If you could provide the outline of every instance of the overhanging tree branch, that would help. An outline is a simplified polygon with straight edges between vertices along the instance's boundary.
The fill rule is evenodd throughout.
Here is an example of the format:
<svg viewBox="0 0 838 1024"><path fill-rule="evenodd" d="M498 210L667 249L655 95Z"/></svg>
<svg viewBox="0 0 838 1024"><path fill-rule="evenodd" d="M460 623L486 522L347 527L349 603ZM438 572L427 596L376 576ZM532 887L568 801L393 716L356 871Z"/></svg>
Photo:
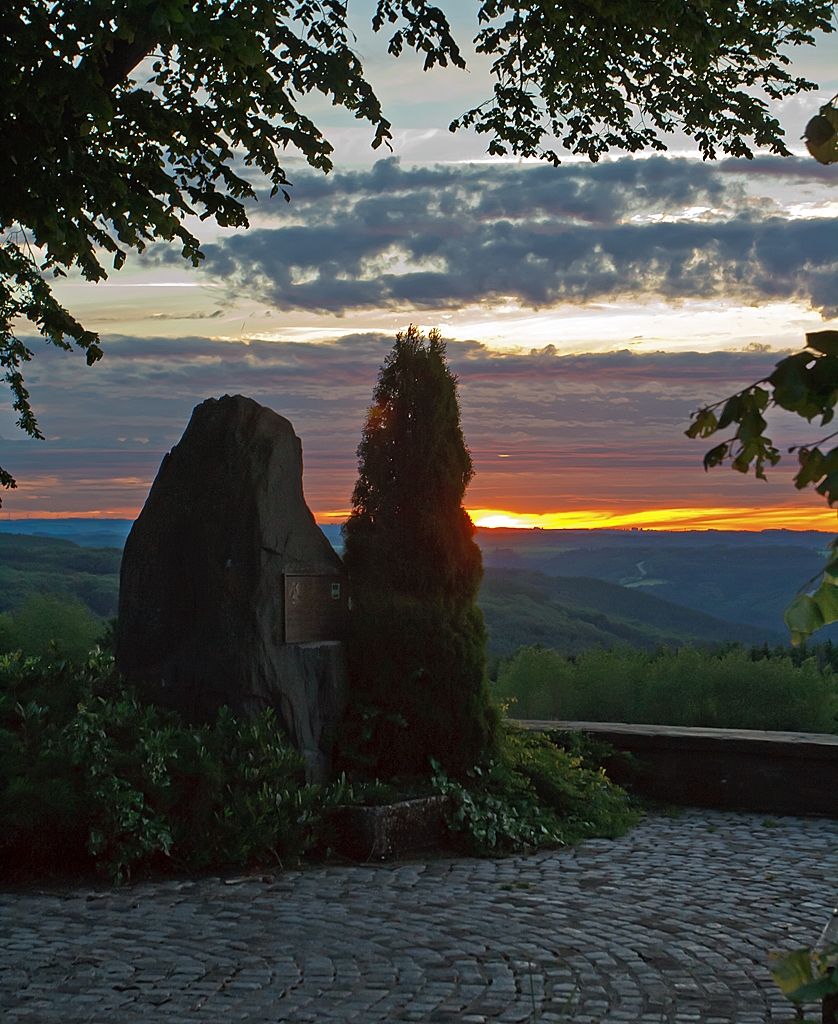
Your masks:
<svg viewBox="0 0 838 1024"><path fill-rule="evenodd" d="M833 420L838 399L838 330L807 333L805 349L781 360L769 376L721 401L699 409L686 433L689 438L705 438L734 425L734 435L704 454L705 470L729 461L735 470L746 474L753 465L757 478L765 479L764 462L776 465L781 459L780 453L766 434L768 409L777 408L795 413L809 422L819 417L822 427ZM823 580L814 593L800 595L787 609L784 618L792 633L792 643L799 643L824 625L838 620L838 549L832 543L831 554L822 573L814 578ZM838 446L824 453L819 446L838 435L838 430L812 445L794 444L788 453L797 453L799 468L794 480L795 487L800 490L812 484L831 506L838 502ZM718 418L714 410L724 405L723 413Z"/></svg>

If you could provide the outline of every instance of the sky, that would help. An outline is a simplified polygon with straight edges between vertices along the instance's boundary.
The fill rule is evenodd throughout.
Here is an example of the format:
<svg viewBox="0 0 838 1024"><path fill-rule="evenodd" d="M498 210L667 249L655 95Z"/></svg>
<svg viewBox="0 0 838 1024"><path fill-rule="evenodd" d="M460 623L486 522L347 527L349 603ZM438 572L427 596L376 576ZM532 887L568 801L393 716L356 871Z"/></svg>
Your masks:
<svg viewBox="0 0 838 1024"><path fill-rule="evenodd" d="M306 498L320 522L339 522L347 515L357 470L356 449L377 373L397 331L412 323L441 330L459 383L463 427L477 470L464 504L483 525L752 529L771 527L834 529L835 515L816 494L793 489L794 458L787 455L765 483L723 468L705 474L701 460L708 443L684 437L692 411L766 375L784 354L800 347L806 331L838 326L838 166L822 167L807 156L799 140L806 122L838 89L838 42L835 35L795 58L795 69L818 82L820 90L774 105L796 156L701 162L686 139L676 137L667 156L567 161L560 166L485 157L486 138L446 131L449 121L490 93L485 63L468 51L469 72L439 68L424 75L416 57L389 58L381 41L364 29L359 4L357 47L394 127L393 153L368 148L372 133L338 108L311 100L307 109L335 146L335 170L326 177L289 153L290 204L261 192L245 232L197 226L207 256L199 271L187 265L175 247L154 245L100 285L69 279L55 293L88 328L101 333L106 357L93 367L34 338L26 378L46 441L31 441L17 429L10 401L0 396L0 464L17 476L18 489L3 493L2 517L83 516L136 517L163 456L179 440L194 405L213 395L245 393L290 419L303 442ZM773 440L782 448L819 439L818 427L778 416L772 419ZM469 39L468 4L460 4L454 35Z"/></svg>

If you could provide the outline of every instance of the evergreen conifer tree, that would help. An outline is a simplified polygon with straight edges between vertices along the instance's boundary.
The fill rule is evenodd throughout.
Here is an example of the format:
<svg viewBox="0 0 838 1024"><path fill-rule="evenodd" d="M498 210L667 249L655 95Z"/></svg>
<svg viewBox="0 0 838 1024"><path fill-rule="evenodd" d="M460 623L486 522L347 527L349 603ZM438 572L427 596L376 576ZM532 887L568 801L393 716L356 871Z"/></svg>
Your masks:
<svg viewBox="0 0 838 1024"><path fill-rule="evenodd" d="M359 477L352 498L353 510L344 528L345 561L351 580L352 604L349 652L358 755L380 776L426 774L432 755L451 773L460 775L484 757L493 744L498 715L490 705L484 681L486 631L476 600L483 570L481 553L473 538L475 529L461 502L473 472L472 461L461 431L456 379L446 365L445 346L436 330L425 336L412 325L397 340L380 373L358 451Z"/></svg>

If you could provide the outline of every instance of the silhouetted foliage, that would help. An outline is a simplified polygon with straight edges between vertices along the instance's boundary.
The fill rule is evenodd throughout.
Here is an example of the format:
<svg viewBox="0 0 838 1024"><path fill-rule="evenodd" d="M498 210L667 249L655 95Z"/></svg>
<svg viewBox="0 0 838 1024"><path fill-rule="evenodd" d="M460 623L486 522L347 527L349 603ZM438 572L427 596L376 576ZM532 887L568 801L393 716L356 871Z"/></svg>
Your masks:
<svg viewBox="0 0 838 1024"><path fill-rule="evenodd" d="M461 502L474 470L460 425L456 380L446 365L444 344L435 330L426 338L413 325L400 334L381 371L359 449L359 477L353 495L353 511L344 528L346 565L351 579L353 603L349 649L353 699L348 725L356 760L380 774L421 774L429 771L429 757L434 756L450 773L461 774L483 758L495 738L496 715L488 700L484 680L486 631L476 599L482 574L482 556L473 538L475 529Z"/></svg>
<svg viewBox="0 0 838 1024"><path fill-rule="evenodd" d="M729 428L735 428L733 435L710 449L704 456L704 470L729 463L734 470L747 475L752 465L757 479L767 480L765 465L776 466L781 460L781 453L767 433L769 425L767 418L774 408L794 413L809 423L820 418L819 432L833 422L838 401L838 330L825 330L806 333L806 345L802 350L779 360L771 374L730 396L700 408L692 414L693 422L685 432L688 437L709 438ZM822 627L838 621L838 537L826 544L826 563L800 590L783 615L794 645L801 643ZM789 455L796 452L800 468L793 480L799 491L812 484L832 507L838 500L838 446L822 450L837 434L831 430L818 440L797 442L788 448ZM825 317L833 314L825 306L822 311Z"/></svg>
<svg viewBox="0 0 838 1024"><path fill-rule="evenodd" d="M289 745L271 710L247 722L222 708L214 725L185 726L176 714L145 704L114 674L112 657L97 652L84 662L56 661L47 663L16 654L0 656L0 871L6 877L28 878L58 871L76 873L94 867L118 882L140 868L185 870L269 861L294 862L315 844L322 809L344 794L339 783L327 793L304 782L303 758Z"/></svg>

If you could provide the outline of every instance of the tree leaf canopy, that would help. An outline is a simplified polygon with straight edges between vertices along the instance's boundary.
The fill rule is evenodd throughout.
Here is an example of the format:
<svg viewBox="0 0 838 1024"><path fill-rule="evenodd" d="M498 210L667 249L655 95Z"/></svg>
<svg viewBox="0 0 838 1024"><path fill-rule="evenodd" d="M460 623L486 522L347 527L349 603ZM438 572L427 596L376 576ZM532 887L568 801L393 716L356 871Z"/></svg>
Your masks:
<svg viewBox="0 0 838 1024"><path fill-rule="evenodd" d="M810 423L819 418L821 428L833 421L838 395L838 330L826 330L806 334L806 348L781 360L768 377L719 402L704 407L693 413L691 426L684 432L691 438L706 438L728 427L735 427L733 435L707 452L704 457L705 470L729 462L735 470L745 474L753 467L756 477L766 480L765 463L775 466L782 456L766 433L768 424L763 414L774 407L793 412ZM806 583L785 613L784 619L792 634L792 643L798 644L823 626L838 620L838 541L838 537L828 546L828 557L822 573ZM790 446L789 453L797 453L799 468L794 480L795 487L801 490L812 484L831 506L838 502L838 445L823 452L822 445L838 436L838 432L831 432L817 442ZM810 587L819 581L817 589L809 593Z"/></svg>

